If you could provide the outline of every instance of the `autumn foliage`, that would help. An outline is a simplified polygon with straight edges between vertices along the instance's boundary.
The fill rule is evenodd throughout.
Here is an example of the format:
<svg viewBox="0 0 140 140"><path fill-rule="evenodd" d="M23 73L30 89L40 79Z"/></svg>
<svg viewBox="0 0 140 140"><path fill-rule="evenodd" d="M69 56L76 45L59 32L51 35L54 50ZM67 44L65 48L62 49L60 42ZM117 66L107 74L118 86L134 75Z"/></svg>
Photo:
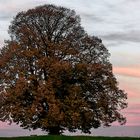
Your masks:
<svg viewBox="0 0 140 140"><path fill-rule="evenodd" d="M30 10L18 13L12 22L9 28L9 32L11 39L6 42L4 47L0 51L0 96L1 100L0 105L0 120L14 122L26 129L35 129L39 128L49 132L49 134L61 134L64 130L68 130L71 132L75 132L76 130L80 130L85 133L90 133L90 128L97 128L102 125L109 126L112 122L117 121L123 125L126 120L119 111L127 107L126 100L126 93L118 88L118 84L112 72L112 66L108 59L109 55L108 51L103 44L101 40L94 36L89 36L80 25L80 17L75 14L75 11L63 7L59 7L52 5L43 5Z"/></svg>

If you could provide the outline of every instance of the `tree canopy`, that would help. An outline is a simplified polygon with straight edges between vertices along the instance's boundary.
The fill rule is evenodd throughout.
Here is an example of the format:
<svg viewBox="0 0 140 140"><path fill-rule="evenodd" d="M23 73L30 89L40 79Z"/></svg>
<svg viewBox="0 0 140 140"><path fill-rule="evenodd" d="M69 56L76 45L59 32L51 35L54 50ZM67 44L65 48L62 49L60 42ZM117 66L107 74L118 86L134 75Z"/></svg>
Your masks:
<svg viewBox="0 0 140 140"><path fill-rule="evenodd" d="M101 126L109 126L112 122L117 121L123 125L126 121L125 117L119 111L127 107L126 98L127 100L127 95L123 90L119 89L117 81L112 71L112 65L109 61L110 54L106 48L102 43L102 40L94 36L91 36L86 33L80 23L80 17L72 10L62 7L51 5L44 5L18 13L12 22L9 28L9 34L11 39L6 42L4 46L0 51L0 96L1 100L0 105L0 120L14 122L26 129L35 129L39 128L52 134L61 134L64 130L68 130L71 132L75 132L76 130L80 130L85 133L90 133L91 128L97 128Z"/></svg>

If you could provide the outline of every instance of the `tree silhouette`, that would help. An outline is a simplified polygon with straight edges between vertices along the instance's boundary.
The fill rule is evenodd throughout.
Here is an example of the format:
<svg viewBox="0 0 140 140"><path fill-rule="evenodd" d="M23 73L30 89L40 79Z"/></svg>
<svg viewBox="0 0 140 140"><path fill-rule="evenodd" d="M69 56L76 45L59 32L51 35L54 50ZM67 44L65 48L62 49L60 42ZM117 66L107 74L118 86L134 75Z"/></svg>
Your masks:
<svg viewBox="0 0 140 140"><path fill-rule="evenodd" d="M75 14L75 11L63 7L59 7L52 5L43 5L30 10L18 13L12 22L9 28L9 32L11 39L6 42L4 47L0 51L0 96L1 100L0 105L0 120L14 122L26 129L35 129L39 128L52 134L62 134L64 130L69 130L70 132L74 132L78 129L85 133L90 133L90 128L97 128L102 125L109 126L112 122L117 121L121 124L124 124L126 120L119 111L127 107L126 99L127 97L126 93L118 88L116 79L112 72L112 66L108 59L110 54L103 44L101 40L94 36L89 36L80 25L80 17Z"/></svg>

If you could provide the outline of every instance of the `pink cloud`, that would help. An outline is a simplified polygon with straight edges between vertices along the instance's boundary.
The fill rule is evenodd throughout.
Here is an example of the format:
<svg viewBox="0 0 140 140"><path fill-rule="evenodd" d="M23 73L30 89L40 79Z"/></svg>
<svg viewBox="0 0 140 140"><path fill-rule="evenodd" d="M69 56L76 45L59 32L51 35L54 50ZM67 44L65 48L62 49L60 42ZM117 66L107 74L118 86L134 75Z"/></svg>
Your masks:
<svg viewBox="0 0 140 140"><path fill-rule="evenodd" d="M140 99L140 78L139 80L140 76L140 67L138 66L137 65L137 69L135 65L135 67L114 67L113 70L114 73L117 74L117 80L119 83L120 90L121 89L125 90L126 94L127 92L128 98L128 103L135 103L133 104L139 103Z"/></svg>
<svg viewBox="0 0 140 140"><path fill-rule="evenodd" d="M135 116L135 117L131 115L127 115L127 121L126 125L129 126L140 126L140 121L139 123L140 117L140 116Z"/></svg>
<svg viewBox="0 0 140 140"><path fill-rule="evenodd" d="M129 109L134 110L140 110L140 103L132 104L131 102L129 105Z"/></svg>
<svg viewBox="0 0 140 140"><path fill-rule="evenodd" d="M139 77L140 79L140 68L137 68L133 67L135 68L125 67L113 67L113 72L117 74L126 76Z"/></svg>
<svg viewBox="0 0 140 140"><path fill-rule="evenodd" d="M127 100L128 104L136 104L137 103L138 104L140 100L140 91L139 93L140 89L139 84L140 83L140 79L136 78L137 79L139 80L137 81L136 82L134 77L134 79L130 78L126 78L126 80L123 76L123 78L119 78L122 76L118 76L120 77L117 77L117 79L119 83L119 88L124 90L127 94L128 99Z"/></svg>
<svg viewBox="0 0 140 140"><path fill-rule="evenodd" d="M140 97L138 89L136 89L132 86L134 85L129 85L129 83L123 83L122 85L121 83L121 88L125 90L128 94L128 98L134 98L132 97L136 98L134 97Z"/></svg>
<svg viewBox="0 0 140 140"><path fill-rule="evenodd" d="M130 103L129 105L128 103L128 108L122 111L123 115L126 116L127 120L127 121L126 125L131 126L129 125L133 126L131 125L135 126L138 125L136 126L140 126L140 120L139 122L140 118L140 104L138 104Z"/></svg>
<svg viewBox="0 0 140 140"><path fill-rule="evenodd" d="M133 109L133 110L129 108L127 110L123 111L124 114L129 115L136 117L136 115L140 117L140 109Z"/></svg>
<svg viewBox="0 0 140 140"><path fill-rule="evenodd" d="M120 89L126 90L124 91L126 92L128 96L128 101L127 99L128 105L128 107L124 110L122 110L122 112L126 118L127 120L127 121L126 125L129 126L140 126L140 91L139 93L140 89L139 83L140 85L140 78L139 80L140 75L140 71L139 67L137 68L135 67L131 68L127 67L129 68L120 67L122 68L116 67L114 67L114 73L119 75L117 75L117 81L118 79Z"/></svg>

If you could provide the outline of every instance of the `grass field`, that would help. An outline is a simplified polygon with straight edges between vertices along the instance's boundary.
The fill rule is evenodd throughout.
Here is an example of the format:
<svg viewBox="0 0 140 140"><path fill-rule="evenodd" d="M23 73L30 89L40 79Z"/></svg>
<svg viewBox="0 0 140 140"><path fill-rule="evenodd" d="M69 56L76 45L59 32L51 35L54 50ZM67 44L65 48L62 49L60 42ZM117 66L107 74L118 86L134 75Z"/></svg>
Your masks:
<svg viewBox="0 0 140 140"><path fill-rule="evenodd" d="M18 137L14 138L16 137L10 138L0 138L0 140L140 140L140 138L136 138L124 137L98 137L84 136L31 136L29 137Z"/></svg>

